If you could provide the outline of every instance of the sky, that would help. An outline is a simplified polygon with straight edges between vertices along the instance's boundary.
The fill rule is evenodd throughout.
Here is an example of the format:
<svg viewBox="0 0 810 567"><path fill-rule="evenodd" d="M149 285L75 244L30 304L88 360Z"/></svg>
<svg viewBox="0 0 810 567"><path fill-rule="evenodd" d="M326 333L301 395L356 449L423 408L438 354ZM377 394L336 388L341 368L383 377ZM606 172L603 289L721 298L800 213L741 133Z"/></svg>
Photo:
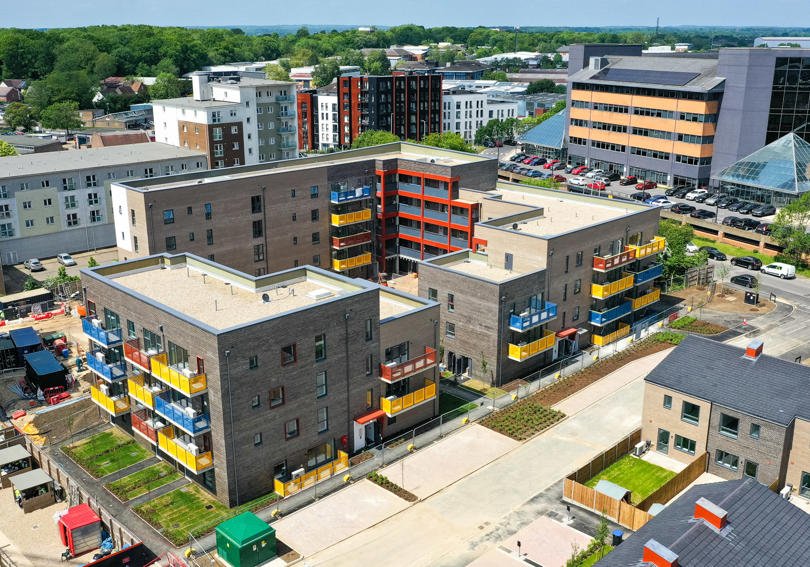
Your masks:
<svg viewBox="0 0 810 567"><path fill-rule="evenodd" d="M577 0L572 4L565 2L531 2L521 1L504 4L490 0L296 0L292 2L276 0L234 0L224 3L220 0L108 0L101 2L86 0L35 0L16 2L10 1L0 11L0 27L40 28L111 24L132 24L208 26L268 25L297 24L396 25L411 23L427 26L488 26L509 25L532 26L655 26L656 17L660 17L662 26L689 25L738 26L810 26L807 0L665 0Z"/></svg>

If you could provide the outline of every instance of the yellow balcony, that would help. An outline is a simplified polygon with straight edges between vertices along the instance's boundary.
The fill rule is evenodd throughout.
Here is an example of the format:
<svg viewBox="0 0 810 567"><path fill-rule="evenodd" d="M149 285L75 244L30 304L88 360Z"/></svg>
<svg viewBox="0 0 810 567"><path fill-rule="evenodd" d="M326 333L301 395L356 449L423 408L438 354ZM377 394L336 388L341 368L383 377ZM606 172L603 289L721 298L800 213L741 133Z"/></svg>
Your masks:
<svg viewBox="0 0 810 567"><path fill-rule="evenodd" d="M348 468L348 454L342 451L337 451L338 458L335 460L310 471L300 477L286 481L278 478L274 479L274 489L280 496L285 497L326 479Z"/></svg>
<svg viewBox="0 0 810 567"><path fill-rule="evenodd" d="M99 383L91 387L91 397L94 402L113 416L118 416L130 411L130 402L129 398L125 396L118 398L111 397L103 391L102 387L107 385L99 381Z"/></svg>
<svg viewBox="0 0 810 567"><path fill-rule="evenodd" d="M372 259L371 253L365 253L363 254L346 259L333 259L333 263L332 266L334 271L342 271L356 267L370 264Z"/></svg>
<svg viewBox="0 0 810 567"><path fill-rule="evenodd" d="M556 335L553 331L544 330L544 336L541 338L526 344L509 344L509 352L508 357L513 360L521 362L553 347L556 340Z"/></svg>
<svg viewBox="0 0 810 567"><path fill-rule="evenodd" d="M604 284L592 284L591 289L591 296L598 299L604 299L634 286L634 278L632 274L616 281Z"/></svg>
<svg viewBox="0 0 810 567"><path fill-rule="evenodd" d="M173 426L168 426L158 432L158 445L161 450L175 458L182 465L196 474L198 474L212 467L213 463L212 451L209 451L195 455L192 448L176 440Z"/></svg>
<svg viewBox="0 0 810 567"><path fill-rule="evenodd" d="M629 245L625 248L628 250L635 250L635 258L638 259L663 251L666 245L666 241L664 237L659 236L655 236L650 243L642 245Z"/></svg>
<svg viewBox="0 0 810 567"><path fill-rule="evenodd" d="M660 288L655 288L646 294L638 298L625 298L632 302L632 309L637 310L647 306L660 300L661 291Z"/></svg>
<svg viewBox="0 0 810 567"><path fill-rule="evenodd" d="M143 405L151 409L154 409L154 396L159 393L166 390L165 388L155 389L144 385L144 380L142 375L136 375L128 379L128 389L130 397L134 398Z"/></svg>
<svg viewBox="0 0 810 567"><path fill-rule="evenodd" d="M417 405L430 400L436 397L436 386L434 382L430 380L425 380L426 386L420 389L398 398L380 398L381 409L390 417Z"/></svg>
<svg viewBox="0 0 810 567"><path fill-rule="evenodd" d="M599 346L604 346L617 340L629 335L630 331L630 327L628 324L620 323L617 330L607 335L592 335L592 344Z"/></svg>
<svg viewBox="0 0 810 567"><path fill-rule="evenodd" d="M207 389L206 374L191 375L187 375L168 365L166 352L151 356L150 363L152 375L179 391L188 395L192 395L200 393Z"/></svg>
<svg viewBox="0 0 810 567"><path fill-rule="evenodd" d="M341 226L354 223L371 220L371 209L363 209L358 211L344 214L331 214L331 225L336 226Z"/></svg>

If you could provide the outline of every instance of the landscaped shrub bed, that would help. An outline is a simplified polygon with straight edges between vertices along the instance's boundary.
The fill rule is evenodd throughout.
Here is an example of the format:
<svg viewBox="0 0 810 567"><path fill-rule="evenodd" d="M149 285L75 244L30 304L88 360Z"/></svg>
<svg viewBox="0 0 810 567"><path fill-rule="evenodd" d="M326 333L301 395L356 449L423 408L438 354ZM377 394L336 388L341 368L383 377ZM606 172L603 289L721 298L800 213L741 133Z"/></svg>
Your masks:
<svg viewBox="0 0 810 567"><path fill-rule="evenodd" d="M373 458L374 454L370 451L365 451L351 458L349 462L352 467Z"/></svg>
<svg viewBox="0 0 810 567"><path fill-rule="evenodd" d="M550 427L565 417L562 412L545 407L530 397L515 403L493 414L482 420L481 424L502 434L520 441L528 438Z"/></svg>
<svg viewBox="0 0 810 567"><path fill-rule="evenodd" d="M418 499L415 495L389 480L388 478L374 471L373 471L367 475L368 479L385 489L404 499L409 502L413 502Z"/></svg>
<svg viewBox="0 0 810 567"><path fill-rule="evenodd" d="M690 316L686 316L675 320L670 325L671 328L701 334L711 335L718 334L728 329L720 325L719 325L696 319L695 317Z"/></svg>
<svg viewBox="0 0 810 567"><path fill-rule="evenodd" d="M105 485L105 487L121 501L125 502L179 479L184 476L166 463L161 463L152 466Z"/></svg>

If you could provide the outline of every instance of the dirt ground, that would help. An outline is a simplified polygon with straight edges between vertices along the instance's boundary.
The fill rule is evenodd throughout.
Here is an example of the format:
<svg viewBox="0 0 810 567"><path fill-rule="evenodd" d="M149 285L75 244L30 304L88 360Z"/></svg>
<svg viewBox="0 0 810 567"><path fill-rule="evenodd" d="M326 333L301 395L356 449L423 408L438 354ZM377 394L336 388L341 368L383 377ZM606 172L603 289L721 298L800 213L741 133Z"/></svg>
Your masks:
<svg viewBox="0 0 810 567"><path fill-rule="evenodd" d="M684 305L691 305L695 307L703 307L712 310L733 313L767 314L775 309L775 304L767 299L760 293L760 302L756 306L744 304L744 291L724 287L718 284L716 292L708 304L702 305L707 298L708 289L704 286L696 286L667 294L670 296L682 299Z"/></svg>
<svg viewBox="0 0 810 567"><path fill-rule="evenodd" d="M388 287L407 293L414 295L418 295L418 278L415 273L413 274L409 274L402 276L396 276L386 282Z"/></svg>

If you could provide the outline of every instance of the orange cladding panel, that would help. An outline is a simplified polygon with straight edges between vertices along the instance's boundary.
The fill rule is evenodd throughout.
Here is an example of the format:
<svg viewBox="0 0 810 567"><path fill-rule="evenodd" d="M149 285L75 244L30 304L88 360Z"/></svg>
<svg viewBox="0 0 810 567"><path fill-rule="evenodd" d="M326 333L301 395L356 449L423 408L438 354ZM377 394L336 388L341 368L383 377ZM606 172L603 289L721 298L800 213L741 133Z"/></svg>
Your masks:
<svg viewBox="0 0 810 567"><path fill-rule="evenodd" d="M638 107L673 111L676 110L678 104L678 100L673 98L654 97L644 96L633 96L633 106Z"/></svg>
<svg viewBox="0 0 810 567"><path fill-rule="evenodd" d="M678 110L682 112L686 112L700 114L712 114L717 112L718 105L717 101L680 100L678 101Z"/></svg>
<svg viewBox="0 0 810 567"><path fill-rule="evenodd" d="M589 129L589 135L590 139L624 145L627 145L628 141L628 136L627 134L594 129Z"/></svg>
<svg viewBox="0 0 810 567"><path fill-rule="evenodd" d="M676 121L671 119L658 118L652 117L633 115L630 123L635 127L672 132L674 129Z"/></svg>
<svg viewBox="0 0 810 567"><path fill-rule="evenodd" d="M676 133L682 133L703 136L715 135L715 124L712 123L689 122L680 120L676 122L675 129Z"/></svg>
<svg viewBox="0 0 810 567"><path fill-rule="evenodd" d="M669 140L654 138L643 136L630 136L629 144L632 146L642 148L667 152L672 152L673 141Z"/></svg>
<svg viewBox="0 0 810 567"><path fill-rule="evenodd" d="M571 90L571 100L577 100L589 102L591 99L591 94L589 91L575 90Z"/></svg>
<svg viewBox="0 0 810 567"><path fill-rule="evenodd" d="M627 114L593 110L591 113L591 120L595 121L625 125L629 125L630 121L630 116Z"/></svg>
<svg viewBox="0 0 810 567"><path fill-rule="evenodd" d="M612 104L626 106L630 106L631 104L632 96L628 94L621 94L601 92L592 92L592 101L597 103Z"/></svg>
<svg viewBox="0 0 810 567"><path fill-rule="evenodd" d="M584 127L573 126L573 125L569 127L569 136L578 137L588 139L589 133L592 131L588 128Z"/></svg>
<svg viewBox="0 0 810 567"><path fill-rule="evenodd" d="M583 108L575 108L571 107L568 112L570 118L588 120L591 113L589 109Z"/></svg>
<svg viewBox="0 0 810 567"><path fill-rule="evenodd" d="M675 142L673 151L678 154L695 157L711 157L713 154L713 144L693 144L682 142Z"/></svg>

